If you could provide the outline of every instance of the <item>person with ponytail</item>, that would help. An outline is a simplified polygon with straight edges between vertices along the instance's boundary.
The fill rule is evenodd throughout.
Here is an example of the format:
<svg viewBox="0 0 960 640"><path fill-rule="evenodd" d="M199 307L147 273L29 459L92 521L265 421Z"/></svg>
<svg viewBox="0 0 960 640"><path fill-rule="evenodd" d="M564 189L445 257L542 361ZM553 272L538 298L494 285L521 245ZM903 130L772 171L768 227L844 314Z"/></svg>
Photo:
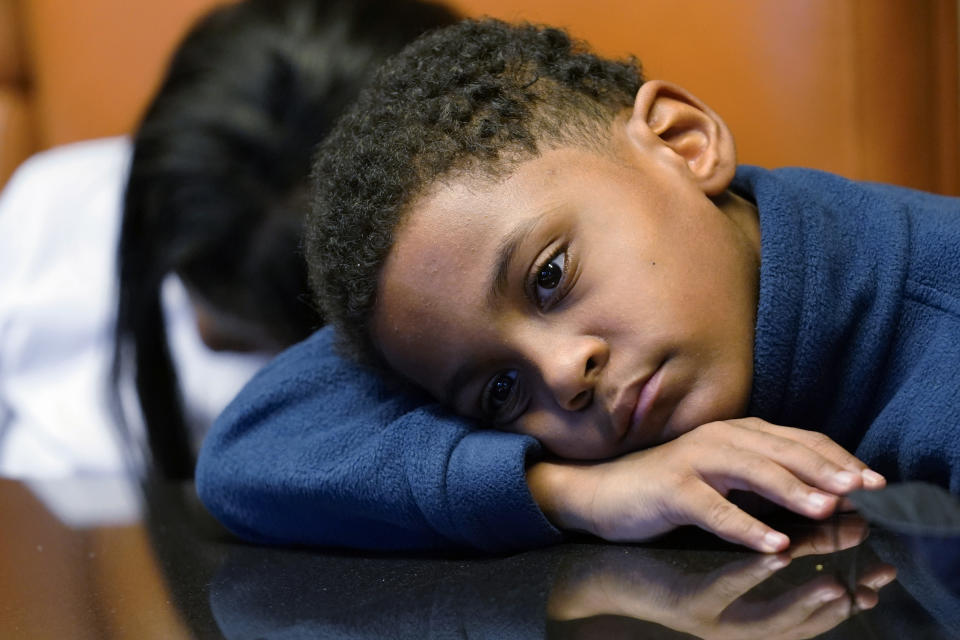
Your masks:
<svg viewBox="0 0 960 640"><path fill-rule="evenodd" d="M245 382L271 355L309 335L324 322L310 301L300 241L313 150L379 63L427 29L451 23L456 17L443 6L413 0L247 0L216 7L193 26L175 52L164 77L132 137L90 141L46 152L28 161L11 182L0 205L0 228L10 228L22 247L1 259L22 280L9 279L3 288L33 293L0 298L0 474L26 477L95 474L127 469L173 478L191 477L196 450L209 424ZM33 265L62 274L39 306L35 293L51 279L39 277ZM63 245L40 254L34 249L59 237ZM25 241L25 223L35 229L36 245Z"/></svg>

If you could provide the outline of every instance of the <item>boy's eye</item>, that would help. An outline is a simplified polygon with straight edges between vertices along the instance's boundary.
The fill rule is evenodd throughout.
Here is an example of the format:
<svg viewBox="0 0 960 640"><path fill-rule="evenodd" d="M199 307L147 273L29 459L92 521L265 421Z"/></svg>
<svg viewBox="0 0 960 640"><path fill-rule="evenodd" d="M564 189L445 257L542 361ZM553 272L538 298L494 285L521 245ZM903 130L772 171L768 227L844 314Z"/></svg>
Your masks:
<svg viewBox="0 0 960 640"><path fill-rule="evenodd" d="M550 259L538 266L534 274L532 290L533 297L538 306L542 308L546 307L553 297L557 295L558 288L563 283L565 275L566 249L562 249L553 255Z"/></svg>
<svg viewBox="0 0 960 640"><path fill-rule="evenodd" d="M554 289L560 283L563 272L563 268L564 256L561 254L540 268L537 277L537 284L544 289Z"/></svg>
<svg viewBox="0 0 960 640"><path fill-rule="evenodd" d="M517 384L518 372L514 370L500 371L491 378L483 392L481 400L481 408L483 413L488 419L500 422L511 413L517 398Z"/></svg>

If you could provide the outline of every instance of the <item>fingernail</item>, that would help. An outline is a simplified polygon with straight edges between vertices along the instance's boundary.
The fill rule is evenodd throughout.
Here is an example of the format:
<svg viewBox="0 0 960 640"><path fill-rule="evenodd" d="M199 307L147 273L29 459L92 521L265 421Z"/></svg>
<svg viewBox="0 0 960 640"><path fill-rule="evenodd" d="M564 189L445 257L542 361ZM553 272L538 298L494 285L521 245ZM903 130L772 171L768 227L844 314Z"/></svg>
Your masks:
<svg viewBox="0 0 960 640"><path fill-rule="evenodd" d="M896 576L893 574L886 574L877 577L870 581L869 581L867 585L875 590L879 589L893 581Z"/></svg>
<svg viewBox="0 0 960 640"><path fill-rule="evenodd" d="M861 471L861 476L863 480L864 484L871 486L879 486L885 484L885 478L880 474L869 469L865 469Z"/></svg>
<svg viewBox="0 0 960 640"><path fill-rule="evenodd" d="M844 486L851 486L854 484L856 477L854 473L847 471L840 471L834 474L834 478L837 483Z"/></svg>
<svg viewBox="0 0 960 640"><path fill-rule="evenodd" d="M789 539L783 534L776 532L769 532L764 536L763 543L765 550L772 552L776 551L780 549L789 542Z"/></svg>
<svg viewBox="0 0 960 640"><path fill-rule="evenodd" d="M764 562L767 569L774 571L781 569L788 565L790 563L790 559L781 555L771 556Z"/></svg>
<svg viewBox="0 0 960 640"><path fill-rule="evenodd" d="M828 498L824 495L816 492L812 492L807 496L807 500L810 505L816 509L822 509L827 504Z"/></svg>
<svg viewBox="0 0 960 640"><path fill-rule="evenodd" d="M836 588L831 587L818 590L810 599L815 602L825 603L836 599L844 593Z"/></svg>

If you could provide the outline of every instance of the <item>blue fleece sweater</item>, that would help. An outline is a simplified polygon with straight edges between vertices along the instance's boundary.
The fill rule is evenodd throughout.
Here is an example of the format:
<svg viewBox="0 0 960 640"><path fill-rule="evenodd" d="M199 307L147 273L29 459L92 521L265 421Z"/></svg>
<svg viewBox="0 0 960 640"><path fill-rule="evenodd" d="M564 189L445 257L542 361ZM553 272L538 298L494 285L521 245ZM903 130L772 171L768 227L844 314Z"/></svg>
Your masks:
<svg viewBox="0 0 960 640"><path fill-rule="evenodd" d="M772 171L741 167L733 188L753 198L760 212L762 246L760 287L754 358L754 383L749 413L775 423L822 431L890 479L927 480L960 494L960 200L885 185L854 183L833 175L798 169Z"/></svg>
<svg viewBox="0 0 960 640"><path fill-rule="evenodd" d="M771 171L741 166L732 189L757 203L761 218L762 256L751 414L779 424L823 431L891 479L923 479L960 491L960 201L889 186L855 183L824 173L798 169ZM381 549L464 547L503 551L556 542L561 536L537 508L525 483L525 465L540 453L536 441L524 436L477 429L419 396L333 355L329 328L284 352L259 373L217 420L202 449L197 470L197 488L203 502L230 530L252 541Z"/></svg>

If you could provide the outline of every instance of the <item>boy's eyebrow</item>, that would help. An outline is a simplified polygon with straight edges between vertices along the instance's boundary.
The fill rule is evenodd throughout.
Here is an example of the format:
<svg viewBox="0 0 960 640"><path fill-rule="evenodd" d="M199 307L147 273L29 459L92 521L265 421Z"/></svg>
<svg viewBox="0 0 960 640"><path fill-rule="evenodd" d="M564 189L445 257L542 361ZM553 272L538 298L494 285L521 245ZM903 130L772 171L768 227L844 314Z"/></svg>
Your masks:
<svg viewBox="0 0 960 640"><path fill-rule="evenodd" d="M487 303L491 305L495 304L498 298L502 297L506 288L511 264L519 248L533 231L541 220L544 215L535 215L517 224L500 243L495 253L495 258L487 294ZM467 362L462 364L443 386L441 400L450 406L453 406L461 388L476 375L478 367L475 362Z"/></svg>
<svg viewBox="0 0 960 640"><path fill-rule="evenodd" d="M533 231L543 217L541 214L529 218L518 224L501 242L495 254L495 259L487 295L488 304L494 304L498 298L502 297L506 288L511 264L519 248Z"/></svg>
<svg viewBox="0 0 960 640"><path fill-rule="evenodd" d="M507 286L510 267L518 250L544 217L545 214L534 215L519 223L502 239L495 253L495 258L487 294L487 303L491 305L495 304L498 298L502 297ZM448 406L453 406L460 390L477 373L478 365L474 362L466 362L461 365L443 386L441 398Z"/></svg>

